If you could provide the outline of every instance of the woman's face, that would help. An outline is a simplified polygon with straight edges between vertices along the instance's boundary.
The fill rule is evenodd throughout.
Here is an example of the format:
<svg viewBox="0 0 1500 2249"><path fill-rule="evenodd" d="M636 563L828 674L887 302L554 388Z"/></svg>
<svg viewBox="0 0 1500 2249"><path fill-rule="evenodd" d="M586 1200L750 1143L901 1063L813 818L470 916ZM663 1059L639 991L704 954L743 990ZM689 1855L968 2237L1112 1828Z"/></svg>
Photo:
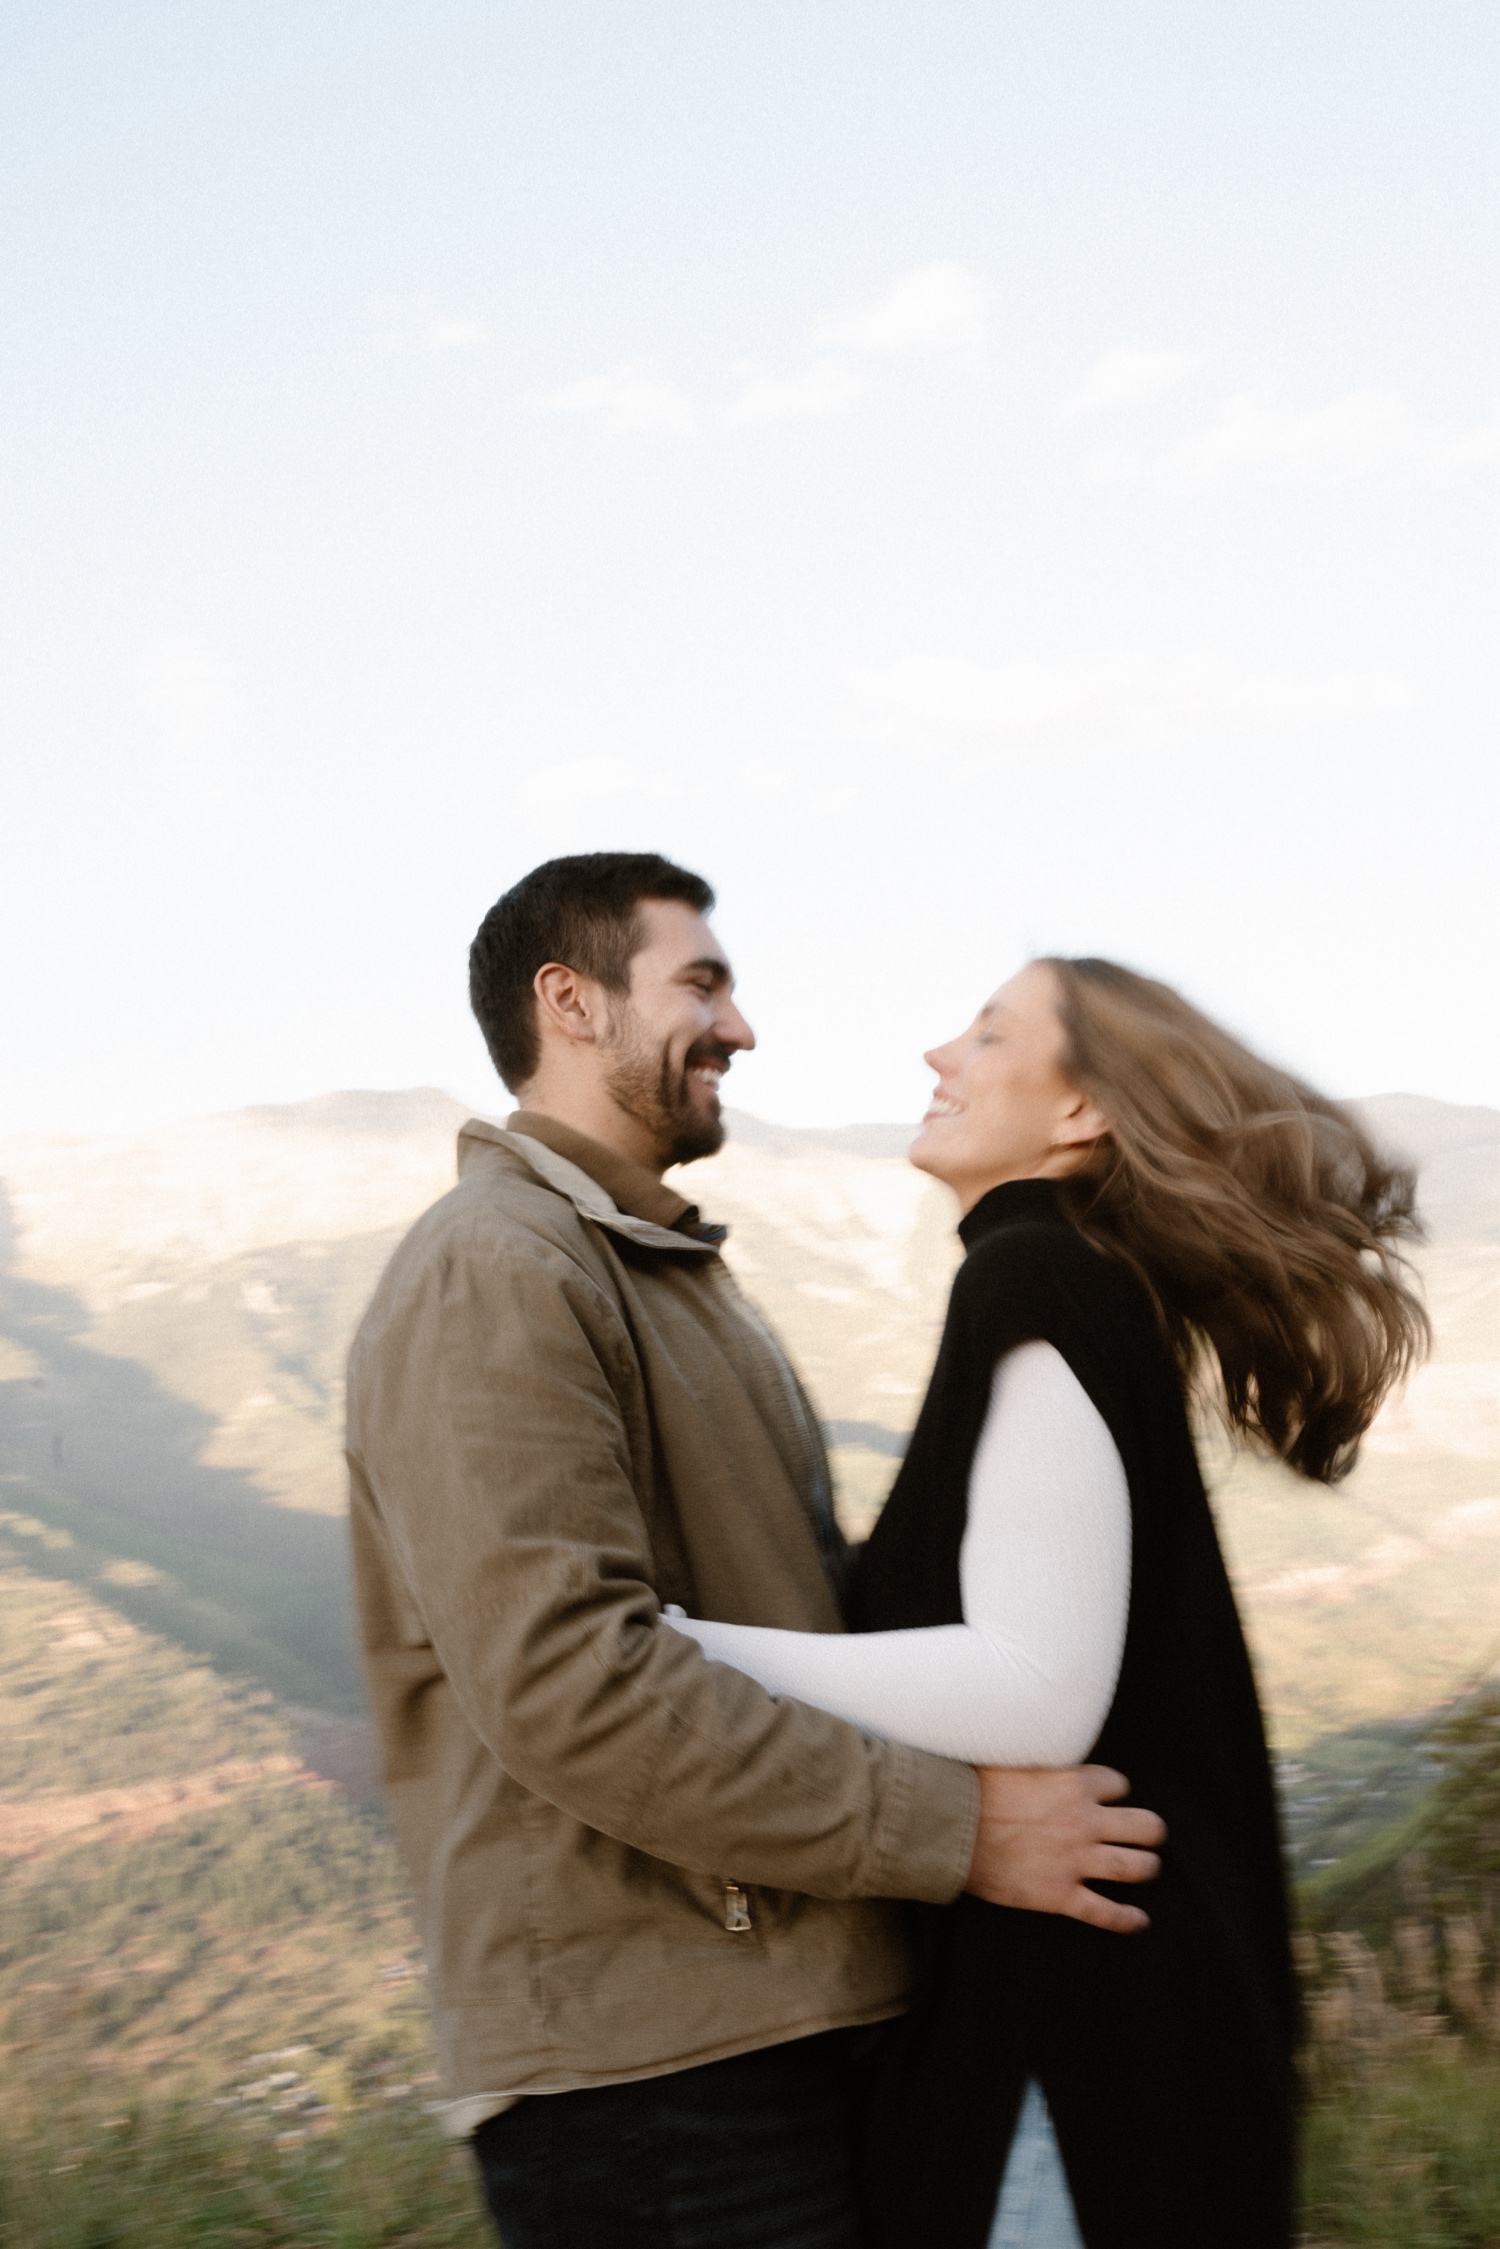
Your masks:
<svg viewBox="0 0 1500 2249"><path fill-rule="evenodd" d="M1056 974L1042 963L1030 964L998 989L962 1036L924 1056L939 1078L932 1102L908 1156L911 1163L955 1189L965 1213L991 1188L1013 1178L1062 1178L1082 1168L1093 1145L1108 1132L1107 1122L1091 1099L1070 1082L1062 1068L1065 1040Z"/></svg>

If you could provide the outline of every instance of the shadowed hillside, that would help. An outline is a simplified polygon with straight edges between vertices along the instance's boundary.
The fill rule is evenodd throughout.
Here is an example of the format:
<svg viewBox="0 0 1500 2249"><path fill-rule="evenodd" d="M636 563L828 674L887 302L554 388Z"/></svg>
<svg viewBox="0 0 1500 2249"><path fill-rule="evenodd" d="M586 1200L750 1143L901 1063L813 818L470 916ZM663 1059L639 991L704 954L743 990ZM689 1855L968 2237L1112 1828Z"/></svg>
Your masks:
<svg viewBox="0 0 1500 2249"><path fill-rule="evenodd" d="M212 1656L227 1671L257 1676L289 1698L333 1710L358 1711L360 1696L350 1623L343 1533L338 1521L281 1508L247 1470L214 1465L217 1424L200 1406L159 1382L149 1363L98 1349L85 1305L69 1291L17 1277L0 1233L0 1331L25 1371L0 1384L0 1532L46 1558L47 1567L92 1586L125 1614Z"/></svg>
<svg viewBox="0 0 1500 2249"><path fill-rule="evenodd" d="M11 1533L134 1618L316 1710L352 1714L359 1704L344 1585L340 1448L346 1344L381 1267L406 1225L451 1183L459 1106L429 1091L351 1094L188 1123L125 1141L23 1140L0 1144L0 1177L10 1218L0 1249L0 1482ZM1334 1859L1420 1794L1430 1774L1420 1742L1433 1713L1486 1674L1500 1648L1500 1115L1392 1095L1366 1105L1377 1131L1418 1158L1431 1239L1420 1260L1438 1329L1435 1358L1382 1418L1352 1479L1330 1494L1207 1440L1208 1470L1261 1669L1301 1859ZM903 1126L801 1132L737 1115L724 1153L681 1174L681 1185L732 1229L727 1255L798 1357L826 1422L845 1522L857 1536L872 1522L895 1471L933 1351L956 1252L949 1198L902 1162Z"/></svg>
<svg viewBox="0 0 1500 2249"><path fill-rule="evenodd" d="M290 2242L476 2249L485 2235L466 2158L445 2146L425 2112L430 2072L419 1953L380 1816L348 1622L339 1448L344 1354L362 1305L403 1227L450 1183L458 1108L439 1094L358 1095L198 1122L129 1142L31 1141L0 1146L0 2027L15 2090L0 2121L0 2240L10 2249L286 2248ZM1297 1862L1319 1869L1303 1963L1313 2010L1310 2243L1486 2245L1500 2237L1492 2147L1500 2116L1500 1999L1492 1918L1494 1795L1492 1706L1465 1706L1449 1766L1433 1723L1500 1655L1500 1451L1496 1407L1500 1117L1395 1096L1370 1107L1380 1129L1421 1156L1433 1238L1421 1258L1439 1331L1436 1358L1385 1416L1351 1482L1323 1493L1205 1439L1205 1457L1267 1694ZM729 1221L735 1269L793 1346L825 1418L849 1528L873 1521L898 1462L934 1347L956 1251L948 1200L902 1163L900 1127L803 1134L738 1117L724 1154L681 1175L708 1212Z"/></svg>

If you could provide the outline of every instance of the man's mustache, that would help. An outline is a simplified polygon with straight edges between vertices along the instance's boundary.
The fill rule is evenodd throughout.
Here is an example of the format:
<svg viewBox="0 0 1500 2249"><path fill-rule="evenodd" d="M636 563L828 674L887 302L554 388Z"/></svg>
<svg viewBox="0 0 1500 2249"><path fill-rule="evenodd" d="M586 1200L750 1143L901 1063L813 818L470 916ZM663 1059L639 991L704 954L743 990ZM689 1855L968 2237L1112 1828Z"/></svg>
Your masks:
<svg viewBox="0 0 1500 2249"><path fill-rule="evenodd" d="M709 1064L713 1064L727 1071L731 1064L735 1050L727 1048L719 1041L705 1037L694 1043L688 1050L683 1063L684 1076L694 1068Z"/></svg>

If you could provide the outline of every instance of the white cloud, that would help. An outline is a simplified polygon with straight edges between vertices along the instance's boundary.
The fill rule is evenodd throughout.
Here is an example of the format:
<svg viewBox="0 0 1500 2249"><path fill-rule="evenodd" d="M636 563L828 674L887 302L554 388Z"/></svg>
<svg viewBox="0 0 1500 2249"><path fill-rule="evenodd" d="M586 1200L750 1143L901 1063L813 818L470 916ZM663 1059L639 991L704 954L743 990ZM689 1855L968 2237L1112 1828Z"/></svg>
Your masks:
<svg viewBox="0 0 1500 2249"><path fill-rule="evenodd" d="M820 344L866 354L973 358L984 349L990 334L989 290L979 277L954 261L941 261L902 276L884 295L867 305L836 312L820 324L814 339Z"/></svg>
<svg viewBox="0 0 1500 2249"><path fill-rule="evenodd" d="M1145 748L1245 731L1275 731L1376 719L1411 706L1408 683L1391 673L1255 674L1226 654L1204 650L1166 657L1121 649L1086 653L1061 662L1022 661L992 668L958 656L918 652L888 666L858 669L848 676L855 721L890 743L962 754L1104 748Z"/></svg>
<svg viewBox="0 0 1500 2249"><path fill-rule="evenodd" d="M422 336L421 349L429 355L439 355L469 348L485 340L489 331L484 324L473 320L451 319L440 319L429 323Z"/></svg>
<svg viewBox="0 0 1500 2249"><path fill-rule="evenodd" d="M973 364L982 352L990 330L989 292L981 279L954 261L942 261L901 276L879 300L833 314L815 330L815 343L852 356L909 355ZM629 361L601 375L582 378L530 401L535 410L591 420L608 435L654 434L696 436L705 417L689 391L663 378L649 361ZM733 429L786 420L826 417L847 409L866 393L868 377L849 357L817 356L796 375L778 376L756 365L740 366L741 392L710 417L720 428ZM429 349L456 348L476 339L470 323L444 322L429 331Z"/></svg>
<svg viewBox="0 0 1500 2249"><path fill-rule="evenodd" d="M173 639L160 644L140 657L136 669L138 689L145 707L172 743L184 748L202 745L219 732L228 709L231 676L222 660L202 645L186 639Z"/></svg>
<svg viewBox="0 0 1500 2249"><path fill-rule="evenodd" d="M1302 409L1249 390L1225 400L1211 426L1182 441L1167 457L1172 464L1204 480L1248 468L1268 468L1298 475L1361 476L1391 466L1411 466L1437 473L1500 463L1500 411L1488 423L1448 433L1419 419L1406 395L1398 391L1371 387L1353 391L1319 406Z"/></svg>
<svg viewBox="0 0 1500 2249"><path fill-rule="evenodd" d="M551 812L567 810L609 799L634 796L663 802L678 793L668 776L643 769L624 759L603 755L566 762L539 770L524 778L517 791L518 798L528 809Z"/></svg>
<svg viewBox="0 0 1500 2249"><path fill-rule="evenodd" d="M1058 413L1067 420L1114 409L1144 404L1177 387L1203 363L1203 354L1169 350L1145 350L1118 346L1104 353L1087 371L1076 386L1059 402Z"/></svg>
<svg viewBox="0 0 1500 2249"><path fill-rule="evenodd" d="M736 427L786 419L827 416L855 403L866 391L866 379L861 370L844 362L821 360L813 362L802 374L785 379L762 373L751 376L743 393L724 410L720 418L726 426Z"/></svg>
<svg viewBox="0 0 1500 2249"><path fill-rule="evenodd" d="M686 391L662 379L647 362L623 363L605 374L583 378L531 401L538 411L589 419L609 435L664 434L685 437L695 434L698 422L696 406Z"/></svg>

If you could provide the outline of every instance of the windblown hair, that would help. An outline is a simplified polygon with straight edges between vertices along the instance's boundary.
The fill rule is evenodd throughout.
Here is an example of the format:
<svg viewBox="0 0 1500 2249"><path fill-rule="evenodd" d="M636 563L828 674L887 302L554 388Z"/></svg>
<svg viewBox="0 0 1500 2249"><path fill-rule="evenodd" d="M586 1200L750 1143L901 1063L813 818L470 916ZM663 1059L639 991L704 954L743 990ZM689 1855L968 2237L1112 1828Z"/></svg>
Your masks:
<svg viewBox="0 0 1500 2249"><path fill-rule="evenodd" d="M598 853L553 859L532 870L492 906L480 926L470 949L470 1001L498 1074L513 1093L533 1076L540 1061L533 982L539 970L553 960L569 966L617 994L629 990L632 959L646 941L639 908L644 899L677 900L706 915L714 907L714 892L705 880L656 853Z"/></svg>
<svg viewBox="0 0 1500 2249"><path fill-rule="evenodd" d="M1103 959L1046 959L1060 985L1068 1075L1101 1109L1111 1126L1089 1166L1064 1184L1072 1218L1086 1238L1131 1266L1150 1291L1186 1384L1217 1374L1228 1423L1309 1479L1332 1483L1348 1472L1380 1403L1425 1351L1431 1328L1398 1246L1420 1237L1413 1168L1383 1157L1353 1113L1258 1057L1167 986Z"/></svg>

